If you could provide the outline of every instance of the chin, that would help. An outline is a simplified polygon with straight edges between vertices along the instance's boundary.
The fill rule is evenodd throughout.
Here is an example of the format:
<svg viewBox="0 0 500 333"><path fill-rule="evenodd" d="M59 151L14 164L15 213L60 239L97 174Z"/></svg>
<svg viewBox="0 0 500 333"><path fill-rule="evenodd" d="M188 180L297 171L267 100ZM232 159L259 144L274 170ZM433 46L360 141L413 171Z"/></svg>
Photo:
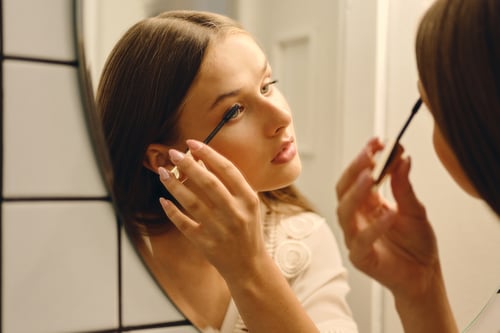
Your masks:
<svg viewBox="0 0 500 333"><path fill-rule="evenodd" d="M288 170L281 173L270 178L274 179L271 184L269 181L267 184L263 184L258 188L258 192L270 191L280 189L294 184L301 172L301 168L299 164L299 167L293 170Z"/></svg>

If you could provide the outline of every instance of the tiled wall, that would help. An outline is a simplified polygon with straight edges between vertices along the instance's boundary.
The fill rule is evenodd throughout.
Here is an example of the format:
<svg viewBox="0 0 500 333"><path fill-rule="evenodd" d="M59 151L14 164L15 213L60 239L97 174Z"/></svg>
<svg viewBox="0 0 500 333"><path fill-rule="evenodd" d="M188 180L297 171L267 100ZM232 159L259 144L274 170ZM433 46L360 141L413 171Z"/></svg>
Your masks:
<svg viewBox="0 0 500 333"><path fill-rule="evenodd" d="M1 331L5 333L30 332L121 332L182 333L195 331L161 292L141 263L118 224L105 186L103 182L87 128L78 80L78 64L74 28L74 3L70 0L2 0L2 28L1 79L2 88L1 117L2 144L1 167L1 220L0 228L1 250Z"/></svg>

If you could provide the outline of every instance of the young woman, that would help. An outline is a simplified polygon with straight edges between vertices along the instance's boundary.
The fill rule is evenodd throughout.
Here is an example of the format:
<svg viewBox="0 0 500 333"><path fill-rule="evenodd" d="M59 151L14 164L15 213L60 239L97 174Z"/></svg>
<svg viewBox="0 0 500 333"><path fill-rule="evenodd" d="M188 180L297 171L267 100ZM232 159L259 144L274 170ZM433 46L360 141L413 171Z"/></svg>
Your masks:
<svg viewBox="0 0 500 333"><path fill-rule="evenodd" d="M500 0L437 0L426 13L420 24L416 42L416 52L420 79L419 88L422 99L434 117L433 141L436 152L444 166L457 183L468 193L485 201L496 214L500 214L500 133L498 129L500 116ZM338 206L337 210L352 262L361 270L387 287L394 294L397 310L406 332L458 332L445 289L435 237L424 207L417 198L409 181L410 158L398 157L391 174L391 184L395 205L390 204L378 193L372 190L374 182L370 174L374 164L373 155L383 147L379 140L373 138L346 170L337 183ZM485 311L466 332L498 331L500 324L500 313ZM500 293L492 297L492 302L500 302Z"/></svg>
<svg viewBox="0 0 500 333"><path fill-rule="evenodd" d="M348 288L346 276L333 235L326 224L292 185L301 170L290 109L285 99L276 87L268 60L253 38L231 19L210 12L174 11L141 21L132 27L117 44L107 60L98 90L98 104L114 170L114 195L128 231L155 277L171 299L195 326L205 331L236 332L357 332L345 299ZM208 145L201 143L236 103L236 110ZM172 171L175 166L182 175L180 182ZM183 154L188 147L191 154Z"/></svg>

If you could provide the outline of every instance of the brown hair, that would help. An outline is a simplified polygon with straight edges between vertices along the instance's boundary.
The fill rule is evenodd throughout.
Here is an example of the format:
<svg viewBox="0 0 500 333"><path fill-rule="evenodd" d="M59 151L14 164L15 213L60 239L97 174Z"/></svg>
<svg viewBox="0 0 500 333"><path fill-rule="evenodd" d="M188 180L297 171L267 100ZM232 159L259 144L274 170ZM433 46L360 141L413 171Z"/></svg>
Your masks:
<svg viewBox="0 0 500 333"><path fill-rule="evenodd" d="M416 42L416 52L419 75L429 101L430 107L437 125L458 159L465 172L477 191L493 210L500 216L500 132L499 128L500 118L500 0L438 0L427 12L420 24Z"/></svg>
<svg viewBox="0 0 500 333"><path fill-rule="evenodd" d="M230 33L244 31L236 22L224 16L212 13L188 11L173 11L140 21L129 29L113 49L106 62L98 88L97 103L113 167L113 190L116 204L129 231L136 233L141 229L150 232L158 226L160 230L169 225L166 217L159 204L159 198L169 196L156 174L144 167L143 160L147 147L152 143L172 144L178 140L176 125L181 113L181 105L202 64L207 48L218 38ZM261 194L262 201L269 207L278 200L287 202L304 210L313 210L307 202L293 186Z"/></svg>

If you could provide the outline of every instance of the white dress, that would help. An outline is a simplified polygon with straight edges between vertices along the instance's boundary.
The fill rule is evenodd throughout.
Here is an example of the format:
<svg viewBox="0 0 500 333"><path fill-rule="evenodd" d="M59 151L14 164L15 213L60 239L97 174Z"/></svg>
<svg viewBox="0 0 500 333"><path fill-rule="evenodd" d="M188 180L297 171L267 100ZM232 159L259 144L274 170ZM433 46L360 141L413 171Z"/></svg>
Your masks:
<svg viewBox="0 0 500 333"><path fill-rule="evenodd" d="M329 227L323 218L314 213L305 212L280 220L276 217L266 218L264 224L264 232L267 249L287 280L306 311L321 333L357 333L358 331L345 297L349 290L346 271L342 263L337 243ZM203 329L202 333L233 333L248 332L232 299L220 330L209 328Z"/></svg>

